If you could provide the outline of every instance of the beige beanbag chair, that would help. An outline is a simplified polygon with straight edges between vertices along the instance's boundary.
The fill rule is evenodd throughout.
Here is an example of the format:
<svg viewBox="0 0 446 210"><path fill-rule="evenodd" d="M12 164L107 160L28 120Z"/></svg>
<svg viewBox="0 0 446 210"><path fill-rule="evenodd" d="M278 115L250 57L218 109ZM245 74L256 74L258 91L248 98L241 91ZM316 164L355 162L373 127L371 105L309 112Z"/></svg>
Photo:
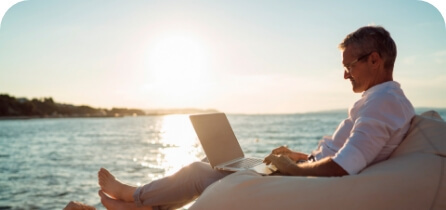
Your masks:
<svg viewBox="0 0 446 210"><path fill-rule="evenodd" d="M394 152L388 160L378 163L367 168L357 175L338 177L298 177L276 176L263 177L252 171L245 171L234 173L208 187L190 209L418 209L446 209L446 124L435 111L413 117L408 135Z"/></svg>

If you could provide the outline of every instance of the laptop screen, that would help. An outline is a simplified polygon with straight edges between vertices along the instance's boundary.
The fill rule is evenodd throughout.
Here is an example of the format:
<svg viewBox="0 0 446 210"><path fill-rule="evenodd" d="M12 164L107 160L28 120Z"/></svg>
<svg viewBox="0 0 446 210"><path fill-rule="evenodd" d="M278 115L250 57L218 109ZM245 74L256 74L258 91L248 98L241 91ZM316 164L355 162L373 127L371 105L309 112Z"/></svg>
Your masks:
<svg viewBox="0 0 446 210"><path fill-rule="evenodd" d="M235 159L244 157L243 152L233 131L225 114L223 113L214 113L208 114L191 115L190 118L193 126L200 141L204 151L212 167Z"/></svg>

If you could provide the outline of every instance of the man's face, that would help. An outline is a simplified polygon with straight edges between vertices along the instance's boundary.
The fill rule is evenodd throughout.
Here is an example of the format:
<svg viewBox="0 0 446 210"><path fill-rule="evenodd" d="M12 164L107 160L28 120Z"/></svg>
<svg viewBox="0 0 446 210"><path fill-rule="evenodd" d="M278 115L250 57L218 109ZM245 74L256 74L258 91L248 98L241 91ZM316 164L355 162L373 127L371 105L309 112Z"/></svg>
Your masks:
<svg viewBox="0 0 446 210"><path fill-rule="evenodd" d="M350 79L353 87L353 91L356 93L360 93L365 91L374 85L374 81L376 80L376 71L374 71L369 64L369 54L363 54L357 55L352 52L354 52L353 47L348 46L343 52L343 60L342 62L345 67L348 67L349 71L344 71L344 79ZM357 62L354 61L359 58ZM365 53L370 53L369 51Z"/></svg>

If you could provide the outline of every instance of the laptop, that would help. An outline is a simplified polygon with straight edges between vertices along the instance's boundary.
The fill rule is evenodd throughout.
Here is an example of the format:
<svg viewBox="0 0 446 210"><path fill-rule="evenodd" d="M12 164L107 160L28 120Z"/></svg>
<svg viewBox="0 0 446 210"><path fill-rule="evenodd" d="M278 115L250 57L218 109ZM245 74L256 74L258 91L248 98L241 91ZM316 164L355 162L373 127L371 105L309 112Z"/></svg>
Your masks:
<svg viewBox="0 0 446 210"><path fill-rule="evenodd" d="M223 113L211 113L209 114L202 114L190 115L190 119L193 126L204 151L211 166L215 169L229 171L237 171L251 169L263 175L268 175L278 170L272 165L267 165L263 163L263 159L257 158L246 158L240 145L231 127L226 115Z"/></svg>

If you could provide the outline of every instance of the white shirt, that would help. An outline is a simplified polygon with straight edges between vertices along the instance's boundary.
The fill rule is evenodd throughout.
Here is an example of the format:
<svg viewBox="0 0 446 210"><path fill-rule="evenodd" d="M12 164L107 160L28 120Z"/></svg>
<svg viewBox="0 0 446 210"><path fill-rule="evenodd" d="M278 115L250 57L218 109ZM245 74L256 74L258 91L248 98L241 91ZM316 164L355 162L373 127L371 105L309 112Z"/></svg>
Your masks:
<svg viewBox="0 0 446 210"><path fill-rule="evenodd" d="M325 157L331 157L339 165L350 174L356 174L370 164L374 163L387 159L393 151L400 143L409 129L411 119L415 114L413 106L405 96L398 82L390 81L372 87L363 93L361 99L357 101L349 111L349 117L342 121L332 136L325 136L319 143L318 149L312 152L317 161Z"/></svg>

